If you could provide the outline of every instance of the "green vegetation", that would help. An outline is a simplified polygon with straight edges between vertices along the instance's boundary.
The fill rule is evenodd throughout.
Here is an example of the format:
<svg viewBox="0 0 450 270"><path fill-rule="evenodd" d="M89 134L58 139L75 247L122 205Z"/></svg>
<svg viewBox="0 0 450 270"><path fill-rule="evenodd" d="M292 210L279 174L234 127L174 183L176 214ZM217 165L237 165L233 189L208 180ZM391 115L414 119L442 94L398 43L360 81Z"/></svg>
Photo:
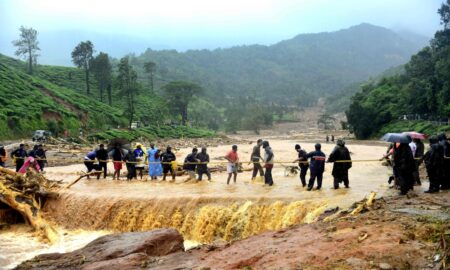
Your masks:
<svg viewBox="0 0 450 270"><path fill-rule="evenodd" d="M410 62L405 64L405 74L384 78L375 83L370 82L363 86L361 91L354 96L347 114L348 121L357 138L367 138L378 134L381 129L392 122L397 122L385 129L399 127L400 123L396 121L406 115L418 115L421 119L430 120L448 121L450 117L450 26L446 20L450 13L450 0L439 9L444 29L436 32L434 39L429 43L431 44L412 56ZM416 126L433 134L441 128L434 129L430 126Z"/></svg>
<svg viewBox="0 0 450 270"><path fill-rule="evenodd" d="M91 139L106 140L118 137L121 138L125 138L131 141L135 140L142 139L150 140L158 138L195 138L212 137L216 135L216 133L212 131L204 129L194 128L183 126L176 126L167 125L163 126L155 126L135 129L131 130L125 129L126 130L115 129L96 133L90 136Z"/></svg>
<svg viewBox="0 0 450 270"><path fill-rule="evenodd" d="M378 135L381 135L390 132L394 132L415 131L426 134L435 134L443 132L450 132L450 125L441 125L433 124L433 122L425 121L394 121L382 127Z"/></svg>

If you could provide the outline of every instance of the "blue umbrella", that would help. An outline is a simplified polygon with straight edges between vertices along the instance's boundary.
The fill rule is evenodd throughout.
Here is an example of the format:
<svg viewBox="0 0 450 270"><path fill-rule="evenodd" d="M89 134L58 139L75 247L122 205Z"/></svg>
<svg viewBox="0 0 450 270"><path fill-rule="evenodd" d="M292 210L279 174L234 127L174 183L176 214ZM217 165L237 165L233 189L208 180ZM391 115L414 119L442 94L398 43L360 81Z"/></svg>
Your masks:
<svg viewBox="0 0 450 270"><path fill-rule="evenodd" d="M387 133L380 139L388 142L397 143L410 143L412 140L410 136L405 134L397 133Z"/></svg>

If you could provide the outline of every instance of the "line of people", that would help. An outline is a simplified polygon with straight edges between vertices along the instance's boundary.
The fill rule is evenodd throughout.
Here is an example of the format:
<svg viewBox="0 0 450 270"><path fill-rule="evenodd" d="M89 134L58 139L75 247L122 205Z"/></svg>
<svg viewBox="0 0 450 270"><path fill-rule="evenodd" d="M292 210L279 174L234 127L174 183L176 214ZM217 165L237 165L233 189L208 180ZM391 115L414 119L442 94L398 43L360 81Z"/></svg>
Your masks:
<svg viewBox="0 0 450 270"><path fill-rule="evenodd" d="M419 174L419 167L424 162L430 185L426 193L434 193L444 190L450 189L450 145L445 134L429 137L429 149L426 153L423 142L419 139L415 139L408 143L394 143L390 145L384 157L389 160L393 170L393 176L390 176L389 183L394 182L394 186L399 187L401 195L406 195L409 190L413 190L414 185L421 185ZM392 159L388 159L390 156Z"/></svg>
<svg viewBox="0 0 450 270"><path fill-rule="evenodd" d="M12 158L16 168L16 172L24 173L28 167L32 167L39 172L43 172L44 168L47 163L46 150L44 149L42 144L38 144L34 145L33 149L27 152L24 144L20 144L18 148L11 152L11 158ZM3 161L0 166L4 167L5 163L7 159L7 155L6 151L3 146L0 150L0 157Z"/></svg>

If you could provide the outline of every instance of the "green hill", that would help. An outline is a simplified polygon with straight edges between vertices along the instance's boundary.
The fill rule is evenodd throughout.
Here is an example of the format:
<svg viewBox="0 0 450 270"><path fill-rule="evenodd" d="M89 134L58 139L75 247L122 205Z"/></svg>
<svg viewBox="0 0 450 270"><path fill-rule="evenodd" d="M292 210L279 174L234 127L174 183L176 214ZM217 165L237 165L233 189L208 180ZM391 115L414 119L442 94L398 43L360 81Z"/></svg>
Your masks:
<svg viewBox="0 0 450 270"><path fill-rule="evenodd" d="M309 105L313 103L320 97L336 93L352 84L366 80L377 75L388 68L406 63L412 55L425 45L410 41L388 29L367 24L362 24L353 27L335 32L311 34L303 34L288 40L269 46L254 45L212 50L191 50L183 53L172 50L155 51L150 49L138 56L132 56L130 61L138 71L143 82L147 82L143 69L144 62L153 60L157 65L157 84L162 85L169 80L188 80L197 82L208 90L206 95L217 104L222 104L230 97L241 97L250 96L272 102L288 104Z"/></svg>
<svg viewBox="0 0 450 270"><path fill-rule="evenodd" d="M36 76L31 76L23 72L21 68L14 67L21 63L4 56L0 56L0 139L13 138L29 136L35 129L49 129L57 132L61 132L68 129L73 135L77 133L80 127L91 129L100 129L126 125L126 120L123 116L123 111L119 109L106 105L68 88L59 86Z"/></svg>

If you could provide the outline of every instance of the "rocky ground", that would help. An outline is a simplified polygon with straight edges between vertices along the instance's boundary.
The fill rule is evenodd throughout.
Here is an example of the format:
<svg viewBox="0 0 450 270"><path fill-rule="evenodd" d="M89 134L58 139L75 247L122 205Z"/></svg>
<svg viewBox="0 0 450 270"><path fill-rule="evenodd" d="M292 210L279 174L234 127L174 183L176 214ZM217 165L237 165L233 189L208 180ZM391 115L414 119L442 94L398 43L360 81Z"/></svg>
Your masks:
<svg viewBox="0 0 450 270"><path fill-rule="evenodd" d="M185 252L182 247L183 239L175 229L163 229L154 231L117 234L101 237L83 248L70 253L41 255L20 265L16 269L135 269L139 268L148 269L449 269L450 215L450 197L447 191L436 194L414 195L407 197L396 196L377 199L367 210L352 216L352 209L337 212L331 211L323 215L320 221L310 224L298 225L278 231L271 231L236 242L203 246Z"/></svg>

